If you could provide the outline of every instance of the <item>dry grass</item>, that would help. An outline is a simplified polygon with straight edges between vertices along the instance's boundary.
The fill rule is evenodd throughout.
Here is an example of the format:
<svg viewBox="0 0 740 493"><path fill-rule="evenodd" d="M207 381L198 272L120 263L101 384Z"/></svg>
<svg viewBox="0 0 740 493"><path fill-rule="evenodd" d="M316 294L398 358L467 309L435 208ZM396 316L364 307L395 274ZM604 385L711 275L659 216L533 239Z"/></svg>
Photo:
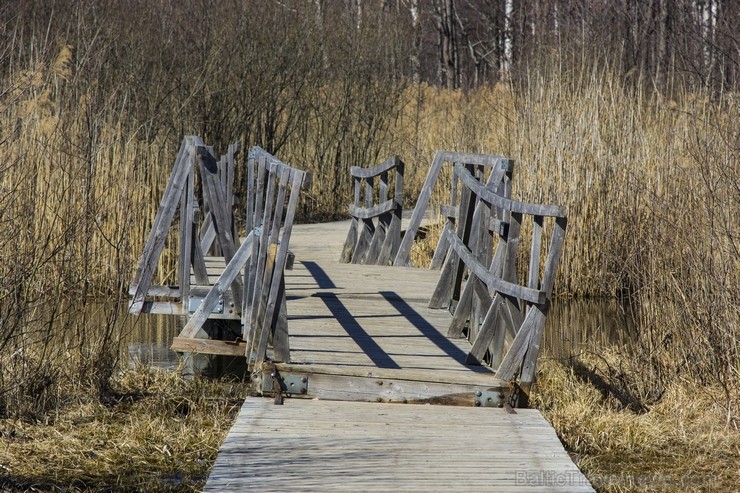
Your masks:
<svg viewBox="0 0 740 493"><path fill-rule="evenodd" d="M186 381L177 374L143 368L118 374L112 381L113 390L104 403L99 400L68 396L69 402L59 406L48 417L48 423L32 423L22 420L0 420L0 491L197 491L201 489L220 446L245 396L245 386L238 382L214 381L197 378Z"/></svg>
<svg viewBox="0 0 740 493"><path fill-rule="evenodd" d="M618 351L597 355L583 355L577 359L558 361L546 359L541 366L534 402L555 428L561 440L592 483L601 492L735 491L740 478L737 465L740 460L740 425L737 408L731 421L727 421L723 389L715 385L702 386L688 380L673 382L659 398L643 395L640 383L633 380L639 368L627 368L631 361Z"/></svg>

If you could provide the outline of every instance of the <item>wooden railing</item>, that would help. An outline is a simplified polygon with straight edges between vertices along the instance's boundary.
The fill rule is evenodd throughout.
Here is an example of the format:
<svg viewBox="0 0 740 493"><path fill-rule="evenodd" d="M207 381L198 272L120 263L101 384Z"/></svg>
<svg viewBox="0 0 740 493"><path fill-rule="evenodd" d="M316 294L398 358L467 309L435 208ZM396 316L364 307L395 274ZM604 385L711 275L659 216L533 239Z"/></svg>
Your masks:
<svg viewBox="0 0 740 493"><path fill-rule="evenodd" d="M485 185L478 179L469 165L455 164L454 174L464 187L457 228L446 228L443 235L449 250L429 306L435 308L450 308L454 313L448 333L450 337L468 337L472 344L467 360L468 364L490 364L500 379L507 381L517 380L526 393L533 380L545 319L548 312L557 268L560 260L567 222L563 208L559 206L532 204L512 200L501 194L503 173L494 171ZM519 253L529 242L528 266L524 282L517 279L518 263L524 256ZM532 231L527 238L523 231Z"/></svg>
<svg viewBox="0 0 740 493"><path fill-rule="evenodd" d="M183 139L175 163L129 291L132 297L129 309L130 313L187 313L191 292L191 267L197 284L208 285L208 275L204 255L216 244L219 253L229 262L238 247L231 210L233 203L234 160L239 148L238 144L229 145L227 154L217 162L210 147L206 147L198 136L188 136ZM155 286L151 283L179 206L180 216L178 275L178 286ZM202 190L202 209L195 196L196 180L196 169ZM234 293L241 293L241 284L235 280ZM200 218L200 212L204 210L204 218ZM234 318L227 315L221 318ZM155 297L160 301L151 301ZM180 300L176 304L172 300Z"/></svg>
<svg viewBox="0 0 740 493"><path fill-rule="evenodd" d="M238 145L229 146L227 154L220 159L198 137L190 136L183 140L175 165L130 289L132 313L166 313L188 315L187 323L173 342L173 350L235 355L235 349L246 355L252 365L260 367L265 359L268 343L272 343L274 361L289 361L288 328L284 273L291 257L288 247L301 187L307 186L307 174L281 161L257 146L249 150L246 173L246 238L242 243L236 234L233 210L235 157L239 149ZM178 206L180 211L178 286L152 286L151 282ZM219 320L230 325L229 335L218 340L218 334L209 327L209 321ZM199 189L203 192L200 198L194 193ZM219 264L215 256L223 257Z"/></svg>
<svg viewBox="0 0 740 493"><path fill-rule="evenodd" d="M513 161L505 157L483 154L461 153L438 150L428 172L408 226L406 230L393 263L396 266L411 266L409 255L418 231L427 212L432 194L442 171L445 166L453 167L457 163L465 164L480 181L489 175L497 182L495 190L503 196L509 197L511 193L511 179L513 168ZM467 210L467 192L464 187L459 187L457 179L453 172L451 183L449 202L441 207L441 214L446 217L445 230L457 228L462 233L460 229L463 223L458 223L457 219L460 214L465 215L473 212ZM446 255L449 248L444 235L437 247L430 267L438 269Z"/></svg>
<svg viewBox="0 0 740 493"><path fill-rule="evenodd" d="M261 369L266 357L268 343L271 339L273 350L272 361L290 361L290 355L284 273L289 256L289 242L301 188L308 186L308 175L304 171L291 167L257 146L250 150L247 171L247 229L254 238L248 266L245 273L245 281L248 287L244 299L245 309L242 320L245 330L246 352L250 369Z"/></svg>
<svg viewBox="0 0 740 493"><path fill-rule="evenodd" d="M352 167L350 171L354 181L354 203L348 206L352 221L340 258L340 262L387 265L396 257L401 241L401 222L403 199L403 185L404 163L396 156L373 168ZM391 175L393 179L394 193L392 198L388 198ZM364 201L361 201L361 193L364 189ZM374 186L377 182L377 194Z"/></svg>

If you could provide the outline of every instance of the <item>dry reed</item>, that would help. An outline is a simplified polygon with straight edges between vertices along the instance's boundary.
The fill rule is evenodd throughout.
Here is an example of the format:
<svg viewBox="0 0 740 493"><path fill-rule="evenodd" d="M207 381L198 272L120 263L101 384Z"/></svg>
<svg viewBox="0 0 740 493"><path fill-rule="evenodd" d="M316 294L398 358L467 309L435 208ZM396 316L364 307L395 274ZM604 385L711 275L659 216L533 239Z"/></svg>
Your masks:
<svg viewBox="0 0 740 493"><path fill-rule="evenodd" d="M140 368L114 378L112 384L115 391L104 404L96 399L76 398L57 409L53 421L42 427L22 420L0 420L0 491L198 491L202 488L217 452L245 396L245 386L239 382L211 381L200 378L185 381L176 373Z"/></svg>
<svg viewBox="0 0 740 493"><path fill-rule="evenodd" d="M534 402L556 429L561 440L597 490L607 492L735 491L740 477L736 466L740 457L740 422L735 418L729 423L725 422L726 409L723 390L719 385L701 386L691 381L677 381L668 386L658 400L654 398L645 406L636 403L645 397L638 383L630 380L641 368L631 365L623 353L611 351L604 354L586 354L563 360L544 359Z"/></svg>

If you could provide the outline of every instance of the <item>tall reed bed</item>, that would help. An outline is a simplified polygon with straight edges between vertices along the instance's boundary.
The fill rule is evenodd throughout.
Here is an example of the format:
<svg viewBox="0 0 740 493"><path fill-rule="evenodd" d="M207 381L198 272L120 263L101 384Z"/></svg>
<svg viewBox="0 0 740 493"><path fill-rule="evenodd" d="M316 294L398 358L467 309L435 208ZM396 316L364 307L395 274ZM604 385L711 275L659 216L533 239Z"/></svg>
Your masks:
<svg viewBox="0 0 740 493"><path fill-rule="evenodd" d="M713 99L704 94L686 93L668 96L642 94L607 71L594 69L575 79L555 72L532 78L526 86L510 89L499 87L464 94L421 87L412 95L396 134L402 155L412 156L410 187L418 186L418 179L436 147L503 154L516 159L514 194L522 200L564 204L569 212L568 238L558 276L559 293L568 296L622 297L635 312L641 327L635 349L642 369L631 375L658 394L677 376L691 376L707 383L720 384L726 391L728 417L738 405L737 383L740 375L740 306L735 302L740 294L740 235L735 218L740 212L740 140L738 96L732 92Z"/></svg>
<svg viewBox="0 0 740 493"><path fill-rule="evenodd" d="M547 71L516 87L498 86L465 93L414 84L387 94L371 82L363 89L353 85L315 88L324 95L324 113L302 114L300 131L286 135L280 156L314 173L313 188L303 199L302 217L336 215L352 199L347 169L352 165L371 165L390 154L400 154L407 164L406 195L412 206L436 149L503 154L516 160L514 195L523 200L564 204L569 210L569 235L559 274L558 290L561 295L622 297L630 300L643 326L641 342L655 378L669 368L713 378L737 378L738 287L740 283L737 227L733 220L739 212L738 101L734 92L711 98L705 94L646 95L595 65L578 77ZM112 98L101 103L92 89L81 91L69 66L69 49L64 45L54 56L16 73L2 103L3 198L0 202L6 232L0 242L6 261L2 263L4 298L19 290L49 294L122 292L145 239L170 171L178 137L160 133L149 139L131 130L126 99ZM384 117L369 125L364 119L370 107L346 108L358 94L366 94L358 101L381 101ZM172 280L176 245L173 240L163 259L160 281ZM716 368L707 374L697 368ZM444 200L442 186L436 200Z"/></svg>

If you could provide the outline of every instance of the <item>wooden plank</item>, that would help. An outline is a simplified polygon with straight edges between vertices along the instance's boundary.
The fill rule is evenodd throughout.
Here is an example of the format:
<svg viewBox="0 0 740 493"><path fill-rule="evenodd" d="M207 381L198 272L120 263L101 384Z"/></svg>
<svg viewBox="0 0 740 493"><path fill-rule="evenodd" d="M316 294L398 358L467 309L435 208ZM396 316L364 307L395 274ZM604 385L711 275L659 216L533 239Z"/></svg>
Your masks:
<svg viewBox="0 0 740 493"><path fill-rule="evenodd" d="M216 238L225 258L229 261L238 247L238 242L232 232L232 213L227 208L217 172L217 165L211 149L200 144L197 148L199 160L199 166L204 196L206 198L216 231Z"/></svg>
<svg viewBox="0 0 740 493"><path fill-rule="evenodd" d="M140 313L149 287L157 265L181 195L187 179L189 168L192 164L193 154L190 137L186 137L181 146L161 203L138 265L131 287L135 292L129 306L129 313Z"/></svg>
<svg viewBox="0 0 740 493"><path fill-rule="evenodd" d="M481 388L497 388L511 385L497 377L493 371L482 369L478 372L474 372L464 366L461 371L454 372L450 371L434 372L422 369L406 368L393 368L363 367L356 365L349 365L345 366L326 364L302 363L290 362L292 363L275 363L277 370L283 374L322 374L326 375L389 380L396 380L411 381L421 383L441 383L453 385L463 385Z"/></svg>
<svg viewBox="0 0 740 493"><path fill-rule="evenodd" d="M539 289L540 256L542 241L542 235L544 216L533 216L533 225L532 240L531 244L527 286L533 289Z"/></svg>
<svg viewBox="0 0 740 493"><path fill-rule="evenodd" d="M232 212L234 204L234 195L233 191L235 174L235 159L241 148L239 143L229 144L226 158L227 162L226 168L227 174L225 192L227 210ZM232 228L235 226L232 220ZM233 228L231 233L234 233Z"/></svg>
<svg viewBox="0 0 740 493"><path fill-rule="evenodd" d="M188 337L179 336L174 338L171 346L171 350L176 352L231 356L237 357L244 356L245 347L245 343L241 341L228 341L204 339L195 339Z"/></svg>
<svg viewBox="0 0 740 493"><path fill-rule="evenodd" d="M181 293L178 286L154 285L150 285L147 294L152 297L169 298L177 299L181 297ZM130 286L128 293L131 296L136 294L136 289L131 287Z"/></svg>
<svg viewBox="0 0 740 493"><path fill-rule="evenodd" d="M205 253L210 250L216 238L216 228L214 224L212 219L212 215L210 213L206 214L204 222L201 227L199 238L200 250Z"/></svg>
<svg viewBox="0 0 740 493"><path fill-rule="evenodd" d="M473 190L476 195L490 204L498 208L514 212L553 217L564 217L564 208L557 205L535 204L516 201L499 196L493 191L489 190L476 179L469 171L462 167L455 167L455 172L469 189Z"/></svg>
<svg viewBox="0 0 740 493"><path fill-rule="evenodd" d="M250 347L250 342L253 335L254 308L253 304L255 287L257 283L257 272L260 261L260 247L262 243L261 233L263 224L264 192L266 177L269 172L267 165L266 157L262 156L258 161L256 176L257 182L254 197L254 217L253 230L255 234L250 262L245 270L244 281L245 286L244 303L246 310L243 314L242 319L242 325L245 331L245 338L248 342L247 347ZM249 152L254 153L254 147Z"/></svg>
<svg viewBox="0 0 740 493"><path fill-rule="evenodd" d="M197 337L202 338L207 336L202 330L202 327L218 303L220 297L222 297L249 258L253 239L253 233L250 233L227 265L220 277L212 287L203 301L193 314L181 332L180 337L193 338ZM234 292L234 299L240 299L241 293L238 295Z"/></svg>
<svg viewBox="0 0 740 493"><path fill-rule="evenodd" d="M342 251L340 255L339 262L347 263L350 262L354 251L354 248L357 242L357 231L359 224L358 218L353 218L351 222L349 230L343 246Z"/></svg>
<svg viewBox="0 0 740 493"><path fill-rule="evenodd" d="M468 268L480 279L488 285L490 289L494 289L499 292L518 298L536 303L541 303L546 299L546 295L543 291L531 289L511 282L506 281L492 274L476 260L470 251L454 234L449 234L448 238L452 247L463 260Z"/></svg>
<svg viewBox="0 0 740 493"><path fill-rule="evenodd" d="M188 310L184 308L181 302L163 301L144 301L141 312L142 314L163 315L184 316L189 314ZM214 313L209 316L209 319L228 320L239 320L239 316L233 313L229 313L226 311L223 313Z"/></svg>
<svg viewBox="0 0 740 493"><path fill-rule="evenodd" d="M277 253L270 291L268 297L264 324L270 323L273 319L275 313L280 291L279 288L284 271L297 203L300 194L300 190L305 176L304 172L297 170L292 170L290 176L291 182L291 192L287 208L286 216L283 228L283 235ZM264 360L264 351L265 347L261 340L257 353L256 366L261 365Z"/></svg>
<svg viewBox="0 0 740 493"><path fill-rule="evenodd" d="M245 401L233 427L222 446L204 489L208 492L237 491L483 491L517 493L593 493L593 488L570 459L553 430L537 410L521 410L512 415L501 409L324 401L320 400L288 399L283 406L275 406L271 399L249 397Z"/></svg>
<svg viewBox="0 0 740 493"><path fill-rule="evenodd" d="M265 170L266 174L266 182L264 192L264 202L257 205L262 213L259 227L261 231L258 244L257 257L251 266L255 273L250 273L250 277L253 283L253 290L250 305L250 317L248 326L247 349L247 356L250 361L259 343L259 337L263 328L260 324L262 320L263 299L264 295L263 290L265 286L265 272L269 255L268 245L269 241L269 232L272 228L274 201L276 191L278 166L269 163L269 168Z"/></svg>
<svg viewBox="0 0 740 493"><path fill-rule="evenodd" d="M205 262L205 258L203 249L194 229L192 232L193 237L191 245L193 249L192 254L192 264L195 282L202 285L209 284L208 271ZM197 223L199 218L197 216L198 210L193 210L193 219L194 223ZM210 248L210 243L207 247Z"/></svg>
<svg viewBox="0 0 740 493"><path fill-rule="evenodd" d="M446 221L441 235L432 258L429 269L438 270L442 268L445 259L449 251L449 244L446 235L446 231L454 231L455 221L449 218Z"/></svg>
<svg viewBox="0 0 740 493"><path fill-rule="evenodd" d="M372 219L389 212L395 210L396 206L395 200L387 200L375 206L357 207L351 204L349 206L349 214L359 219Z"/></svg>
<svg viewBox="0 0 740 493"><path fill-rule="evenodd" d="M358 232L358 239L353 252L351 263L356 264L362 263L364 261L373 236L375 232L375 227L372 219L366 218L360 222L360 228ZM372 177L365 179L365 204L368 208L372 206L373 200L373 178Z"/></svg>
<svg viewBox="0 0 740 493"><path fill-rule="evenodd" d="M398 166L398 163L400 159L398 156L392 156L381 164L371 168L366 168L355 166L350 167L350 172L353 177L363 179L373 178Z"/></svg>
<svg viewBox="0 0 740 493"><path fill-rule="evenodd" d="M265 261L265 267L261 277L260 299L254 303L258 304L256 329L259 333L259 338L255 337L255 357L259 366L264 359L268 341L273 329L272 325L275 307L276 297L273 293L278 289L280 279L283 274L284 260L282 266L276 266L277 257L275 253L278 248L278 235L281 225L287 187L291 174L291 168L285 167L281 168L272 168L271 175L278 172L277 183L277 197L274 203L274 207L268 207L271 216L264 224L270 223L270 235L268 239L268 255ZM287 243L283 246L287 255ZM272 299L272 311L270 305ZM268 200L272 200L271 195Z"/></svg>
<svg viewBox="0 0 740 493"><path fill-rule="evenodd" d="M183 303L186 304L190 289L190 270L192 254L193 238L193 206L194 195L193 191L194 183L194 178L193 167L189 167L188 177L181 195L180 210L180 229L178 269L178 279Z"/></svg>
<svg viewBox="0 0 740 493"><path fill-rule="evenodd" d="M547 295L548 300L551 296L555 279L555 274L557 270L562 253L562 248L567 226L567 218L556 218L555 224L555 228L552 235L544 270L542 288L541 288Z"/></svg>
<svg viewBox="0 0 740 493"><path fill-rule="evenodd" d="M498 377L504 380L512 380L520 374L524 358L527 351L532 333L538 321L539 316L534 313L540 314L540 310L530 310L520 328L496 373Z"/></svg>
<svg viewBox="0 0 740 493"><path fill-rule="evenodd" d="M536 371L536 364L540 349L541 339L548 307L547 302L543 307L537 306L531 307L530 312L533 312L533 326L526 353L522 363L520 379L521 384L528 390L529 386L534 382Z"/></svg>
<svg viewBox="0 0 740 493"><path fill-rule="evenodd" d="M377 264L380 253L381 247L385 240L390 220L389 221L388 213L384 213L378 217L377 224L368 248L364 261L367 264Z"/></svg>
<svg viewBox="0 0 740 493"><path fill-rule="evenodd" d="M347 263L351 261L358 238L358 233L359 223L358 218L353 217L350 226L339 261L343 263ZM354 177L354 200L353 205L358 208L360 204L360 195L361 179L358 177Z"/></svg>
<svg viewBox="0 0 740 493"><path fill-rule="evenodd" d="M377 216L377 221L376 228L369 246L367 254L365 258L365 263L372 264L378 264L381 248L385 241L390 224L390 212L396 208L396 204L394 199L388 200L388 172L385 170L379 174L380 179L379 188L379 196L378 200L379 204L375 205L372 209L380 208L385 204L390 204L389 210L380 212Z"/></svg>
<svg viewBox="0 0 740 493"><path fill-rule="evenodd" d="M457 224L457 235L465 245L470 245L473 230L477 225L472 222L477 219L475 209L476 197L469 188L463 187L461 192L460 213ZM465 269L465 265L463 260L459 258L456 251L451 250L449 256L452 260L452 282L450 294L450 301L456 303L460 298L460 291Z"/></svg>
<svg viewBox="0 0 740 493"><path fill-rule="evenodd" d="M475 407L476 393L485 390L510 394L509 387L500 385L485 387L480 385L399 379L387 379L376 377L325 374L315 372L294 374L280 372L281 376L306 377L308 382L306 395L294 395L298 397L339 401L387 402L421 404L431 404ZM263 378L269 378L268 372Z"/></svg>
<svg viewBox="0 0 740 493"><path fill-rule="evenodd" d="M289 323L287 305L285 279L284 274L280 280L277 297L279 301L279 308L276 312L276 315L271 322L272 332L273 337L272 340L274 354L272 360L280 362L290 362Z"/></svg>
<svg viewBox="0 0 740 493"><path fill-rule="evenodd" d="M399 159L397 159L394 180L394 194L395 208L390 215L390 222L386 229L386 235L378 257L377 265L388 265L396 257L401 241L401 227L403 208L403 193L405 164ZM387 220L383 219L384 223Z"/></svg>
<svg viewBox="0 0 740 493"><path fill-rule="evenodd" d="M502 302L501 295L496 295L488 310L481 327L466 360L466 364L482 364L484 356L494 338L495 331L499 326L499 320Z"/></svg>
<svg viewBox="0 0 740 493"><path fill-rule="evenodd" d="M464 329L469 318L474 291L474 282L469 280L463 291L447 332L448 337L455 338L463 337Z"/></svg>
<svg viewBox="0 0 740 493"><path fill-rule="evenodd" d="M428 172L423 186L415 207L409 224L402 240L397 254L393 264L395 266L401 266L405 267L410 266L409 257L410 251L417 232L426 213L426 210L433 190L444 162L444 157L443 153L437 152Z"/></svg>

